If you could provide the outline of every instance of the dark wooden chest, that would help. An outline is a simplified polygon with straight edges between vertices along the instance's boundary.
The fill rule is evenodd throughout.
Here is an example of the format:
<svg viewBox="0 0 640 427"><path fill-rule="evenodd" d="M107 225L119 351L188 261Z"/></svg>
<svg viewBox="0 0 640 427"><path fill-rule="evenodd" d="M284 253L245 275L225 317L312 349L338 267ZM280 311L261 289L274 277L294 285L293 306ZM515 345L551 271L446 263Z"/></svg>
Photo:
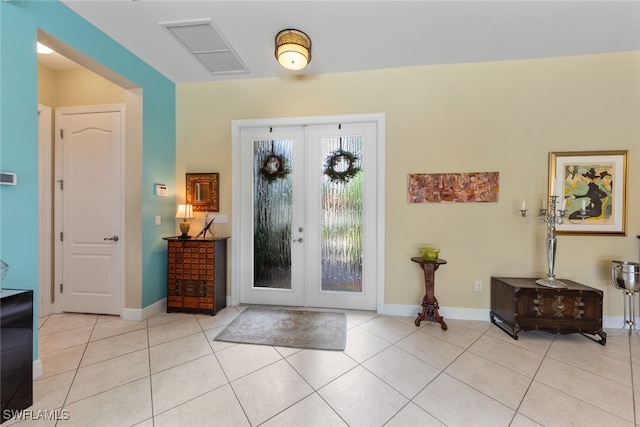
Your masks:
<svg viewBox="0 0 640 427"><path fill-rule="evenodd" d="M226 307L226 238L220 238L212 240L168 238L167 281L167 312L179 312L202 313L214 315L221 309Z"/></svg>
<svg viewBox="0 0 640 427"><path fill-rule="evenodd" d="M519 330L541 330L546 332L563 334L576 333L588 334L599 337L593 339L602 344L606 344L606 333L602 330L603 292L585 285L565 279L560 280L566 284L568 288L551 288L537 285L534 278L517 278L491 277L491 321L517 340Z"/></svg>

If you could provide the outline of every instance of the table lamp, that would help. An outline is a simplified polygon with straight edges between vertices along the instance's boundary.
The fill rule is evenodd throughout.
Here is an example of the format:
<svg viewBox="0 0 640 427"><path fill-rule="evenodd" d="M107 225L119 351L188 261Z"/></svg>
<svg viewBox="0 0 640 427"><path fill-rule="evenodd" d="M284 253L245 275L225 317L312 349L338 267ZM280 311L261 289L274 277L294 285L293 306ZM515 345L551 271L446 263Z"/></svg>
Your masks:
<svg viewBox="0 0 640 427"><path fill-rule="evenodd" d="M193 209L191 204L178 204L178 210L177 208L176 218L181 218L184 220L179 224L181 233L180 238L191 238L188 234L190 227L190 222L186 220L193 218Z"/></svg>

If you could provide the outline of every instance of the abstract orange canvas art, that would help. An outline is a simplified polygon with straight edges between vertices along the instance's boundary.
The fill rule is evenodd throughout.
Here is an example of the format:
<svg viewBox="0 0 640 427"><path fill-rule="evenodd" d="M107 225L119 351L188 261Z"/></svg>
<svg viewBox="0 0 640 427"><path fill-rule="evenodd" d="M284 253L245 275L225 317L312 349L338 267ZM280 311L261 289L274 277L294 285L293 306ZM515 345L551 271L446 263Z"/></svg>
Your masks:
<svg viewBox="0 0 640 427"><path fill-rule="evenodd" d="M408 203L475 202L497 202L499 190L499 172L474 172L470 173L446 173L424 174L408 174Z"/></svg>

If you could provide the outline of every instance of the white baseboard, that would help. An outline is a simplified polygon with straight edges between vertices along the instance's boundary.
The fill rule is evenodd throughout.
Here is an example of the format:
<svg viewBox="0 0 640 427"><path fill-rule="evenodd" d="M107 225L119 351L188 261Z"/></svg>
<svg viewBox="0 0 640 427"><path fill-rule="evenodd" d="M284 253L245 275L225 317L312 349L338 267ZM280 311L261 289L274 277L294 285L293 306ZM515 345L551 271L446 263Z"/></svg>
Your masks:
<svg viewBox="0 0 640 427"><path fill-rule="evenodd" d="M140 321L145 320L154 315L160 313L166 312L167 300L165 298L142 309L123 309L121 317L124 320Z"/></svg>
<svg viewBox="0 0 640 427"><path fill-rule="evenodd" d="M467 320L490 321L489 313L491 311L487 309L481 309L457 307L439 307L439 313L445 318ZM422 311L422 307L418 305L406 305L386 304L384 307L384 315L407 316L415 316Z"/></svg>
<svg viewBox="0 0 640 427"><path fill-rule="evenodd" d="M33 361L32 372L32 377L34 380L42 376L43 374L43 365L41 359L37 359Z"/></svg>
<svg viewBox="0 0 640 427"><path fill-rule="evenodd" d="M490 309L465 308L459 307L440 307L439 312L445 319L476 320L481 321L490 321ZM404 305L386 304L384 307L385 312L379 314L401 316L415 316L422 311L422 307L418 305ZM603 316L603 328L620 329L625 324L623 316ZM640 321L636 320L639 329L640 331Z"/></svg>
<svg viewBox="0 0 640 427"><path fill-rule="evenodd" d="M445 319L473 320L482 321L490 321L490 309L484 309L457 307L440 307L439 312ZM415 316L422 311L422 307L419 305L384 304L384 312L379 314L394 316L407 316L411 317ZM623 316L603 316L603 328L619 329L625 324ZM232 306L232 300L230 296L227 296L227 306ZM640 331L640 319L636 319L637 325Z"/></svg>
<svg viewBox="0 0 640 427"><path fill-rule="evenodd" d="M626 326L625 321L623 316L603 316L603 328L619 329L623 327L624 326ZM636 322L638 321L636 318Z"/></svg>

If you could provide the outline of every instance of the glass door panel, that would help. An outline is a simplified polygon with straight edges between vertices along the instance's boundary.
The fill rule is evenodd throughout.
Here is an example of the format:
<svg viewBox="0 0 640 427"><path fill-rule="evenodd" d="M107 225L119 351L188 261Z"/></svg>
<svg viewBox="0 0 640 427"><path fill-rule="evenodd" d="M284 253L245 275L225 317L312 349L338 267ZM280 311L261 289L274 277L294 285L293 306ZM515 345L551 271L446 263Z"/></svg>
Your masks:
<svg viewBox="0 0 640 427"><path fill-rule="evenodd" d="M254 276L253 287L291 289L292 215L292 181L289 168L291 164L292 140L254 140L253 191L253 202L254 210L253 214L254 238L253 258L254 262Z"/></svg>
<svg viewBox="0 0 640 427"><path fill-rule="evenodd" d="M324 167L332 170L329 175L323 171L321 182L321 261L322 265L321 284L321 291L362 292L362 268L363 182L363 172L361 166L363 146L362 136L321 138L322 159L325 159ZM340 154L347 152L347 156Z"/></svg>

